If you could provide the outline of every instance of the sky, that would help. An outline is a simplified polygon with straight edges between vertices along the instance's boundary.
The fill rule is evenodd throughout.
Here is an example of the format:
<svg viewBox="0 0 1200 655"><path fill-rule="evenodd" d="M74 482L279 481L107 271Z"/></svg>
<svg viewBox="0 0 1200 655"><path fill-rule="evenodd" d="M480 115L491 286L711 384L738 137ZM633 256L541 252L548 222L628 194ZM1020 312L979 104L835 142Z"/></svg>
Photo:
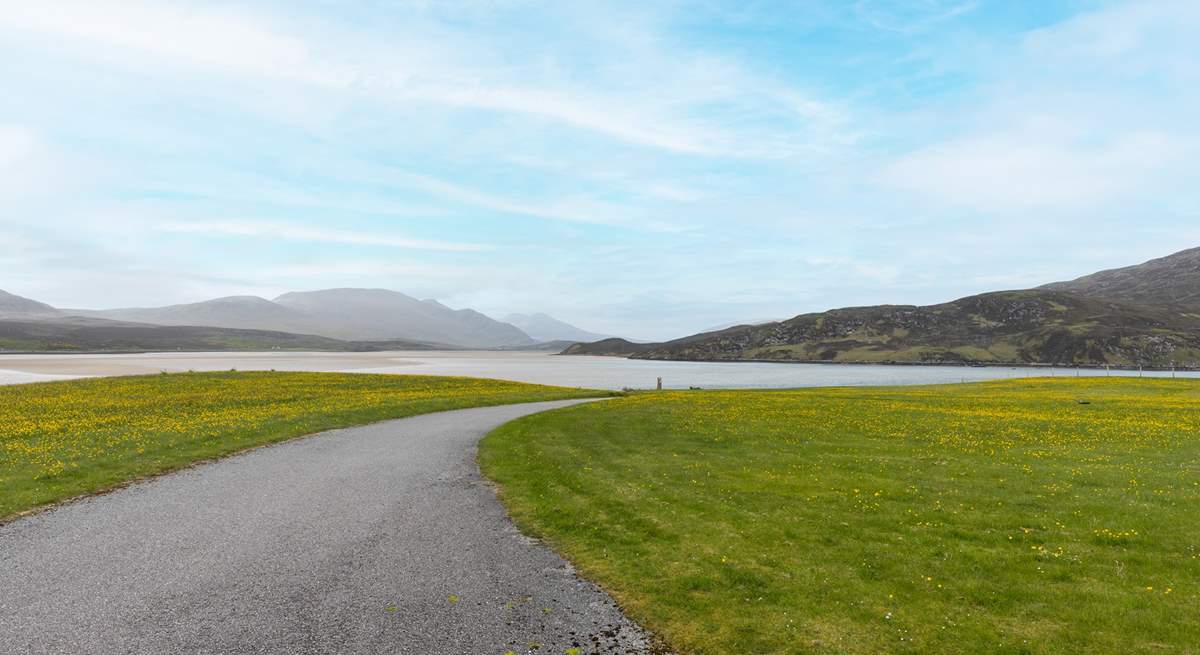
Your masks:
<svg viewBox="0 0 1200 655"><path fill-rule="evenodd" d="M1200 2L1181 0L672 1L366 0L159 1L129 0L0 0L0 289L67 308L147 306L335 287L387 288L498 316L541 311L593 331L644 339L669 339L727 323L781 318L845 305L937 303L984 291L1027 287L1137 262L1200 245L1200 40Z"/></svg>

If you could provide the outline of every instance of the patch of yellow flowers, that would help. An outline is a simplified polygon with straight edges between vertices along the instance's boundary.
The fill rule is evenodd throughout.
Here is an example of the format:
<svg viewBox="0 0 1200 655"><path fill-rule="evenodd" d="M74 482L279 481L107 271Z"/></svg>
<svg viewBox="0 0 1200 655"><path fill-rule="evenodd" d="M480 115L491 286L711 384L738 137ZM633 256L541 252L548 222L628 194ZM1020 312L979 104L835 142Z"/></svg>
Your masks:
<svg viewBox="0 0 1200 655"><path fill-rule="evenodd" d="M113 458L146 457L178 457L179 449L202 451L223 441L234 442L285 424L310 422L316 430L328 426L329 417L353 415L357 412L392 412L397 415L417 414L423 406L432 409L565 397L570 390L493 380L439 377L318 373L232 372L228 373L185 373L96 379L0 387L0 490L16 480L46 480Z"/></svg>

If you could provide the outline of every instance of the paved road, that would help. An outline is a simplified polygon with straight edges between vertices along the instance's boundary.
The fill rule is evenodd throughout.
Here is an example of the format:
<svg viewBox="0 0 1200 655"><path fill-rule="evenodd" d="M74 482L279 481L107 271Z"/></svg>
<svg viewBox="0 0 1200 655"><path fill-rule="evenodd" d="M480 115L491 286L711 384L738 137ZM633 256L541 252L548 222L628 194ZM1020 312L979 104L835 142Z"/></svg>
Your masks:
<svg viewBox="0 0 1200 655"><path fill-rule="evenodd" d="M0 652L10 653L379 653L478 655L533 652L558 655L576 646L584 653L647 653L645 635L621 615L604 592L576 577L563 559L517 532L474 464L475 444L488 430L520 416L573 403L568 401L447 412L335 431L266 448L157 479L0 526Z"/></svg>

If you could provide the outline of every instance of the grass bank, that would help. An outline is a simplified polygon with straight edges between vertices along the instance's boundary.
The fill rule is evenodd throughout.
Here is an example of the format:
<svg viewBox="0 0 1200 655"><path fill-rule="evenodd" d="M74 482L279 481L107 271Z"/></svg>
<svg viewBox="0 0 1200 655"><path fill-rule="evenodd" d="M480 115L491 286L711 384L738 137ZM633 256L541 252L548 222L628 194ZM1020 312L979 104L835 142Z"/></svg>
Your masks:
<svg viewBox="0 0 1200 655"><path fill-rule="evenodd" d="M1192 381L1109 379L1029 380L914 388L848 388L766 392L688 392L645 394L527 417L489 434L481 446L481 464L524 529L548 540L589 576L608 587L630 613L683 652L701 654L874 653L1200 653L1200 416L1200 383Z"/></svg>
<svg viewBox="0 0 1200 655"><path fill-rule="evenodd" d="M225 373L194 373L91 379L0 387L0 520L37 507L77 495L105 490L126 482L253 447L328 429L457 408L608 395L603 392L469 378L321 373L233 372Z"/></svg>

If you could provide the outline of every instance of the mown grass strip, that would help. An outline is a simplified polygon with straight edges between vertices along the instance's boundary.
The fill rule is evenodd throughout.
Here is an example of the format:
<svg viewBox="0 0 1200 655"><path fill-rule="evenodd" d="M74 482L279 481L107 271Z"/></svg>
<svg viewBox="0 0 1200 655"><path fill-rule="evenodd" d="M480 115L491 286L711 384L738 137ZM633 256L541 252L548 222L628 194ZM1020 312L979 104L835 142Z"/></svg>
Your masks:
<svg viewBox="0 0 1200 655"><path fill-rule="evenodd" d="M690 392L646 394L527 417L501 428L483 440L480 458L485 472L502 486L502 496L522 528L549 541L589 576L609 588L628 611L682 652L699 654L858 653L1195 653L1200 642L1200 414L1200 382L1179 380L1040 379L933 387L816 389L774 392Z"/></svg>
<svg viewBox="0 0 1200 655"><path fill-rule="evenodd" d="M100 491L137 479L250 448L329 429L458 408L609 395L603 392L469 378L321 373L264 372L232 372L224 373L188 373L79 380L0 387L0 520L70 497Z"/></svg>

